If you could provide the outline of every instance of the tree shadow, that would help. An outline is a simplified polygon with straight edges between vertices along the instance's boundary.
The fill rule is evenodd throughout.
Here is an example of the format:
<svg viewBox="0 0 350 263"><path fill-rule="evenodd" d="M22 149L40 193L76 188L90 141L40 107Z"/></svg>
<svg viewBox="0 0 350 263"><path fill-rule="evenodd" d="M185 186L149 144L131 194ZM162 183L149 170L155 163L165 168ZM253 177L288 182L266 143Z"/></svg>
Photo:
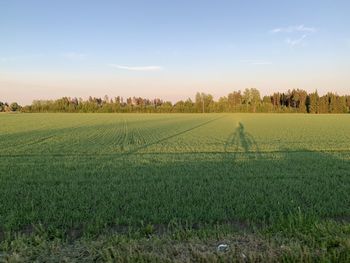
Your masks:
<svg viewBox="0 0 350 263"><path fill-rule="evenodd" d="M251 159L255 159L260 156L260 150L258 145L256 141L252 135L246 131L244 126L240 121L235 129L229 136L226 141L224 145L225 159L227 160L231 160L235 161L239 155L243 155L245 159L246 158Z"/></svg>
<svg viewBox="0 0 350 263"><path fill-rule="evenodd" d="M341 222L349 219L350 153L330 153L313 151L306 148L301 148L296 150L282 149L272 152L259 152L258 145L242 124L238 124L233 130L225 145L225 161L221 154L204 152L199 154L190 153L146 154L126 158L124 162L116 161L115 156L109 156L82 155L77 160L62 152L66 159L59 158L52 160L50 155L42 155L35 159L24 158L16 160L2 157L0 164L0 198L2 219L0 223L0 241L5 230L18 231L22 228L29 233L27 223L48 225L51 229L68 231L70 240L80 235L80 231L92 231L85 228L81 229L81 225L88 227L94 231L112 231L104 228L110 225L122 232L129 227L138 226L140 220L152 224L156 230L158 225L167 225L174 219L191 224L230 224L238 227L251 224L286 227L277 231L285 231L299 222L299 216L302 212L302 223L305 228L304 218L308 217L320 220L330 218ZM239 158L249 158L247 162L239 162ZM48 197L53 205L47 206ZM237 158L237 162L233 163L231 158ZM76 213L67 213L67 209ZM120 219L116 220L116 213Z"/></svg>

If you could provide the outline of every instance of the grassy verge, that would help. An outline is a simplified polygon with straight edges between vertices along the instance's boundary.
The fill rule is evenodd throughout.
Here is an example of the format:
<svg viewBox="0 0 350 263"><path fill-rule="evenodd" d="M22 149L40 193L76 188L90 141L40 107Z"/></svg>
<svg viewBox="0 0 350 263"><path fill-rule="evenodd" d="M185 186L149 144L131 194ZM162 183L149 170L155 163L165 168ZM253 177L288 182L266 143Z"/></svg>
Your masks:
<svg viewBox="0 0 350 263"><path fill-rule="evenodd" d="M48 262L268 262L350 262L350 224L346 222L337 222L333 220L315 221L298 214L282 219L280 223L269 227L248 227L243 229L231 224L203 225L194 227L185 226L173 223L164 228L149 224L137 227L125 229L119 228L109 228L97 235L85 235L75 238L71 235L58 232L51 232L41 226L33 227L34 230L30 233L19 232L13 233L8 232L3 234L3 239L0 245L0 262L27 262L31 261ZM217 249L220 244L224 244L229 247L221 251Z"/></svg>

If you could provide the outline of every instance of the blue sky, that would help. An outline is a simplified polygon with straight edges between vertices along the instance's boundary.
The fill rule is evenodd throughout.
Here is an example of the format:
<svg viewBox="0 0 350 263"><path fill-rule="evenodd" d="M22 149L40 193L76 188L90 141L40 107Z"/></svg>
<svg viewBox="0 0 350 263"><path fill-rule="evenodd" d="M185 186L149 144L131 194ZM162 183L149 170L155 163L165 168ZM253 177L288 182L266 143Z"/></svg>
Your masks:
<svg viewBox="0 0 350 263"><path fill-rule="evenodd" d="M86 1L35 1L1 0L0 5L0 100L15 101L28 104L34 99L56 98L64 95L81 97L110 95L160 97L174 101L181 98L193 97L195 91L206 91L218 98L234 90L256 87L266 95L273 91L285 91L292 88L302 88L310 91L318 89L320 93L334 90L340 94L350 93L350 15L350 1L218 1L151 1Z"/></svg>

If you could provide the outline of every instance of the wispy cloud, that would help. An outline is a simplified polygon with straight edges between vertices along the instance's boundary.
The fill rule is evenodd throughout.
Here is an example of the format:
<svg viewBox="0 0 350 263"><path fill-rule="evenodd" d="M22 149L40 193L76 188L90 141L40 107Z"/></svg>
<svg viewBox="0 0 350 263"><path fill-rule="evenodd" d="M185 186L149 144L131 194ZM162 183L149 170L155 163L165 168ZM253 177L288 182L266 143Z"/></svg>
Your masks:
<svg viewBox="0 0 350 263"><path fill-rule="evenodd" d="M121 65L113 64L109 64L109 66L120 69L124 70L135 71L159 71L163 69L161 66L131 66Z"/></svg>
<svg viewBox="0 0 350 263"><path fill-rule="evenodd" d="M81 60L86 58L87 56L86 54L78 52L64 52L60 54L62 57L67 59L74 60Z"/></svg>
<svg viewBox="0 0 350 263"><path fill-rule="evenodd" d="M307 27L303 25L297 25L295 26L281 27L270 30L270 33L289 33L300 32L309 33L313 33L317 31L317 29L313 27Z"/></svg>
<svg viewBox="0 0 350 263"><path fill-rule="evenodd" d="M292 26L275 28L269 31L270 33L277 34L282 33L294 36L292 37L285 38L285 42L289 47L293 48L298 47L305 46L305 39L310 35L318 31L317 30L317 29L313 27L307 27L303 25L294 25L296 26Z"/></svg>
<svg viewBox="0 0 350 263"><path fill-rule="evenodd" d="M284 41L288 44L287 45L293 48L294 47L301 46L305 45L305 40L307 37L307 35L305 34L300 37L295 39L288 38Z"/></svg>
<svg viewBox="0 0 350 263"><path fill-rule="evenodd" d="M271 65L272 63L273 62L262 60L241 60L241 62L246 63L253 65Z"/></svg>

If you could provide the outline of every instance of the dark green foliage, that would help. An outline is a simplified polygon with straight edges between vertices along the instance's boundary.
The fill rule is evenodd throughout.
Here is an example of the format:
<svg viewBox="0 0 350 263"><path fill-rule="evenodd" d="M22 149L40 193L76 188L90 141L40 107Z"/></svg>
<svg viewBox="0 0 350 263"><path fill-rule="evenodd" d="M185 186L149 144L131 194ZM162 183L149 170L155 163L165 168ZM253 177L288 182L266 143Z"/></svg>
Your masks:
<svg viewBox="0 0 350 263"><path fill-rule="evenodd" d="M9 105L9 104L5 102L6 103L4 103L0 101L0 112L14 112L19 111L23 108L16 102L14 102Z"/></svg>
<svg viewBox="0 0 350 263"><path fill-rule="evenodd" d="M127 98L125 102L120 96L109 99L107 95L103 99L89 97L88 100L64 97L60 99L47 101L39 100L34 101L31 105L24 107L22 111L27 112L112 112L124 113L126 112L145 113L184 113L235 112L279 112L302 113L348 113L350 109L350 96L339 96L333 93L329 93L323 96L319 97L317 91L309 94L304 90L296 89L290 90L286 93L275 93L270 96L265 96L261 99L260 92L256 89L253 88L249 89L245 89L243 93L240 91L235 91L231 93L226 97L221 97L218 101L214 101L213 96L205 93L197 93L194 102L189 99L185 101L179 101L174 104L168 101L163 101L159 99L152 100L139 97Z"/></svg>
<svg viewBox="0 0 350 263"><path fill-rule="evenodd" d="M9 108L11 112L12 111L13 112L18 111L22 108L21 107L18 103L14 102L12 103L11 103Z"/></svg>
<svg viewBox="0 0 350 263"><path fill-rule="evenodd" d="M4 112L9 111L10 108L9 107L8 103L4 102L6 103L4 103L0 101L0 112Z"/></svg>

